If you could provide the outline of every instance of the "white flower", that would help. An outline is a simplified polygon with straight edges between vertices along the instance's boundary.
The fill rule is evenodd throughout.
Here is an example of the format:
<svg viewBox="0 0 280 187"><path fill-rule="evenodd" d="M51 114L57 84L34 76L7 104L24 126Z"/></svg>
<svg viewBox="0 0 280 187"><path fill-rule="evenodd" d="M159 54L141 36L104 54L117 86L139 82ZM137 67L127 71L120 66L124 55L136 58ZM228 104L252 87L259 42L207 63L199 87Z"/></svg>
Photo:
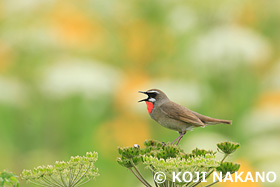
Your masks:
<svg viewBox="0 0 280 187"><path fill-rule="evenodd" d="M259 35L253 31L245 28L234 26L225 26L216 28L203 36L200 37L194 45L191 53L195 63L212 64L208 67L216 68L217 66L223 68L230 68L237 65L237 63L244 62L251 64L263 62L270 56L271 50L266 40Z"/></svg>
<svg viewBox="0 0 280 187"><path fill-rule="evenodd" d="M280 112L280 106L265 106L267 107L258 108L247 114L242 123L242 127L244 132L248 132L251 135L258 135L274 131L280 130L279 122L280 120L279 110Z"/></svg>
<svg viewBox="0 0 280 187"><path fill-rule="evenodd" d="M280 88L280 59L279 61L276 65L272 67L272 69L268 74L266 78L264 79L263 84L263 88L266 90L278 90L279 92Z"/></svg>
<svg viewBox="0 0 280 187"><path fill-rule="evenodd" d="M52 4L56 1L52 0L21 0L17 1L9 0L3 0L3 7L5 7L5 11L9 13L11 13L21 11L25 11L29 13L32 9L35 10L36 8L45 7L49 4Z"/></svg>
<svg viewBox="0 0 280 187"><path fill-rule="evenodd" d="M43 93L47 96L59 98L67 97L67 96L75 94L80 94L88 98L95 98L103 94L114 92L113 91L115 87L120 80L120 74L117 70L112 67L99 63L93 61L69 60L60 61L46 68L43 73L43 78L39 83L42 89Z"/></svg>
<svg viewBox="0 0 280 187"><path fill-rule="evenodd" d="M267 102L256 108L248 114L244 118L240 125L242 132L246 132L246 136L250 137L248 142L243 145L246 152L247 157L251 159L252 162L256 163L257 168L272 171L276 171L278 170L273 170L272 163L279 165L280 150L276 148L277 146L275 143L280 141L279 135L277 133L280 129L279 123L280 119L279 113L280 109L280 105L277 105L277 101L273 102Z"/></svg>
<svg viewBox="0 0 280 187"><path fill-rule="evenodd" d="M169 27L173 29L176 32L180 34L184 33L195 26L196 21L196 17L194 13L191 9L184 6L178 6L174 8L173 8L169 14L168 19L168 23Z"/></svg>
<svg viewBox="0 0 280 187"><path fill-rule="evenodd" d="M280 142L280 139L278 135L273 135L269 134L271 135L258 136L254 138L250 138L248 143L240 146L245 147L242 149L246 150L247 159L248 158L249 158L253 161L260 161L265 163L270 161L271 160L275 160L275 161L279 162L280 153L280 149L277 149L277 143L275 142ZM269 160L268 160L265 159L269 157L272 158ZM273 158L275 158L275 159L271 159Z"/></svg>

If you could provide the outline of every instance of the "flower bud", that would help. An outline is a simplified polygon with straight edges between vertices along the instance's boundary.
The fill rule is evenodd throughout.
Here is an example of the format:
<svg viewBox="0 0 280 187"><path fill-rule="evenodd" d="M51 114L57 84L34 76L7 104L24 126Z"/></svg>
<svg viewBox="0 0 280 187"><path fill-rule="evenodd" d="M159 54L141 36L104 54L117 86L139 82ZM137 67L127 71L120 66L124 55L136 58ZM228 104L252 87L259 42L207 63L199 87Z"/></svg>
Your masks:
<svg viewBox="0 0 280 187"><path fill-rule="evenodd" d="M226 154L230 154L236 151L240 146L240 144L239 143L229 142L223 142L218 144L217 143L218 150L219 150Z"/></svg>
<svg viewBox="0 0 280 187"><path fill-rule="evenodd" d="M236 164L231 162L223 162L221 165L216 168L217 171L222 172L223 176L224 175L228 172L232 173L231 174L238 171L240 167L240 164Z"/></svg>

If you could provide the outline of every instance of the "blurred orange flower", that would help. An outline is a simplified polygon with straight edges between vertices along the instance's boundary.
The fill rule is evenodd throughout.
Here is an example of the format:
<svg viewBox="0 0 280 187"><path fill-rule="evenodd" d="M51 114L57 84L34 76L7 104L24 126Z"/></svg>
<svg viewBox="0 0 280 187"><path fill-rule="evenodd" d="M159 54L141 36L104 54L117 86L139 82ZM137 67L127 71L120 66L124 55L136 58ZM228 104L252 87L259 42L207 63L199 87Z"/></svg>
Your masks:
<svg viewBox="0 0 280 187"><path fill-rule="evenodd" d="M4 70L9 66L12 61L12 56L10 48L6 46L3 43L2 45L0 40L0 60L1 58L0 65L0 73L3 69Z"/></svg>
<svg viewBox="0 0 280 187"><path fill-rule="evenodd" d="M77 44L79 47L86 46L84 47L93 46L98 46L102 44L104 38L103 34L104 32L103 28L97 20L93 18L88 16L81 8L81 10L75 7L74 4L68 3L62 2L64 3L58 3L51 13L51 24L53 25L54 33L58 39L64 46L68 46L75 47Z"/></svg>
<svg viewBox="0 0 280 187"><path fill-rule="evenodd" d="M262 94L257 104L257 108L261 108L272 109L269 111L274 112L275 112L275 114L279 115L280 97L280 91L270 91L272 92L267 92Z"/></svg>
<svg viewBox="0 0 280 187"><path fill-rule="evenodd" d="M129 110L135 107L137 103L137 99L139 95L138 91L139 91L144 88L147 89L147 83L149 82L149 78L146 74L146 73L140 70L134 69L125 72L123 77L122 82L120 82L118 87L115 92L115 107L119 110L121 110L127 112L132 110Z"/></svg>
<svg viewBox="0 0 280 187"><path fill-rule="evenodd" d="M110 157L116 153L116 150L111 148L113 147L122 146L132 146L135 144L143 145L143 143L146 139L150 139L150 132L148 124L143 120L142 119L132 115L124 115L122 116L118 116L117 118L113 120L100 125L99 129L97 130L93 136L94 137L94 142L98 142L100 148L104 154L108 157Z"/></svg>

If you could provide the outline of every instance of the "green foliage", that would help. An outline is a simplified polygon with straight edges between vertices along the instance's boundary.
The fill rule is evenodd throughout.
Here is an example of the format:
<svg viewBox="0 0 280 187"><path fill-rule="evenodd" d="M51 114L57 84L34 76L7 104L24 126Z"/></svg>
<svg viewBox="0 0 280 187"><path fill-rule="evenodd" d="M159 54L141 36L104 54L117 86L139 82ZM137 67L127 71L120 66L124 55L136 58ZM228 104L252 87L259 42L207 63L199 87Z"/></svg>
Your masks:
<svg viewBox="0 0 280 187"><path fill-rule="evenodd" d="M136 157L134 156L139 156L140 152L140 150L139 146L136 146L132 147L128 147L122 148L118 148L119 154L126 158L130 159L131 158Z"/></svg>
<svg viewBox="0 0 280 187"><path fill-rule="evenodd" d="M117 161L119 164L127 168L129 168L133 167L133 164L136 165L139 163L140 163L141 159L140 157L134 157L130 159L123 157L119 158L118 157Z"/></svg>
<svg viewBox="0 0 280 187"><path fill-rule="evenodd" d="M240 146L240 144L239 143L227 142L223 142L218 144L217 143L218 150L219 150L226 154L230 154L236 151Z"/></svg>
<svg viewBox="0 0 280 187"><path fill-rule="evenodd" d="M194 186L199 185L202 179L201 174L198 182L185 182L178 184L172 180L173 173L184 172L188 171L194 176L198 173L206 172L205 178L207 179L214 171L221 172L225 176L227 172L233 173L239 170L240 165L229 162L223 162L229 154L231 154L239 148L241 144L230 142L225 142L217 144L218 149L225 155L221 161L216 160L216 153L211 150L197 149L199 148L194 149L191 153L185 153L183 149L175 145L162 143L158 141L152 140L143 142L145 147L141 149L137 144L133 147L118 148L119 154L122 156L117 159L117 161L119 164L129 169L144 185L149 187L151 186L145 179L140 172L137 167L138 164L142 163L154 174L158 172L163 172L166 177L166 181L163 183L157 184L157 186L163 186L171 184L175 186L180 186L183 184L186 186ZM216 181L209 186L218 183Z"/></svg>
<svg viewBox="0 0 280 187"><path fill-rule="evenodd" d="M94 165L94 164L98 158L98 154L95 152L89 152L84 156L79 156L71 157L69 161L65 162L66 161L58 161L53 165L43 166L39 166L31 170L23 170L21 177L22 179L35 184L42 186L59 186L70 187L79 186L88 182L98 176L99 176L98 169Z"/></svg>
<svg viewBox="0 0 280 187"><path fill-rule="evenodd" d="M18 176L11 172L5 171L1 172L0 173L0 187L9 186L18 187L19 185Z"/></svg>
<svg viewBox="0 0 280 187"><path fill-rule="evenodd" d="M216 154L211 150L207 150L201 149L195 148L197 149L192 150L192 155L199 156L205 156L207 154Z"/></svg>
<svg viewBox="0 0 280 187"><path fill-rule="evenodd" d="M171 158L164 160L165 159L160 159L150 156L151 157L144 156L144 160L143 164L154 173L159 172L163 172L166 176L169 181L172 181L172 173L174 172L178 173L179 172L186 171L190 171L194 177L196 172L210 172L212 168L215 168L219 166L219 162L215 160L215 156L210 154L208 154L204 156L199 156L191 157L187 159L181 157Z"/></svg>
<svg viewBox="0 0 280 187"><path fill-rule="evenodd" d="M238 171L240 167L240 164L236 164L231 162L224 162L219 165L221 166L219 166L215 169L219 172L222 172L223 176L224 175L228 172L232 173L231 174Z"/></svg>

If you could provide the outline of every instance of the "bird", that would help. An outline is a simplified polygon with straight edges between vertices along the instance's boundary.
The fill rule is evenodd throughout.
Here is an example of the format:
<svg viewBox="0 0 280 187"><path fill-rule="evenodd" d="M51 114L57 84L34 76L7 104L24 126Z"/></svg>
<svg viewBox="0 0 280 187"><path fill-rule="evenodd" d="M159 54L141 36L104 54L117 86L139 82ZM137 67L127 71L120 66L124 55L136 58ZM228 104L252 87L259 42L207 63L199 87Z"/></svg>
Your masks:
<svg viewBox="0 0 280 187"><path fill-rule="evenodd" d="M170 143L173 144L177 141L177 146L182 138L186 133L186 132L191 130L196 127L204 127L209 125L222 124L232 124L231 120L218 119L206 116L190 110L187 108L170 100L164 92L158 89L150 89L146 91L139 91L139 93L146 94L148 97L145 99L140 100L137 102L141 102L145 101L147 106L148 114L149 112L150 117L162 126L172 130L178 131L179 135L175 140Z"/></svg>

